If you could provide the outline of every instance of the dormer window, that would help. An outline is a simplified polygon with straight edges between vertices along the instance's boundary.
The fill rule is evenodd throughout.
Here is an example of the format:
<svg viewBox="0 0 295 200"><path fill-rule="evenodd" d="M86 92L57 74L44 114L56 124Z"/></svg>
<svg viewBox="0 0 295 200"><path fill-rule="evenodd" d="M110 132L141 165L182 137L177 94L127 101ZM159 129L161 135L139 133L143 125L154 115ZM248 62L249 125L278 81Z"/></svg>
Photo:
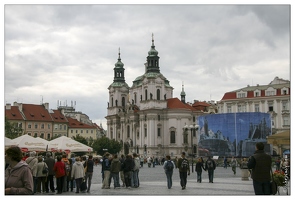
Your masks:
<svg viewBox="0 0 295 200"><path fill-rule="evenodd" d="M237 94L237 98L246 98L247 97L247 93L245 92L238 92Z"/></svg>
<svg viewBox="0 0 295 200"><path fill-rule="evenodd" d="M281 95L288 95L288 88L285 87L281 89Z"/></svg>
<svg viewBox="0 0 295 200"><path fill-rule="evenodd" d="M257 89L255 90L254 91L254 97L258 97L261 96L261 91Z"/></svg>
<svg viewBox="0 0 295 200"><path fill-rule="evenodd" d="M276 90L273 88L272 87L268 88L265 92L266 96L272 96L276 95Z"/></svg>

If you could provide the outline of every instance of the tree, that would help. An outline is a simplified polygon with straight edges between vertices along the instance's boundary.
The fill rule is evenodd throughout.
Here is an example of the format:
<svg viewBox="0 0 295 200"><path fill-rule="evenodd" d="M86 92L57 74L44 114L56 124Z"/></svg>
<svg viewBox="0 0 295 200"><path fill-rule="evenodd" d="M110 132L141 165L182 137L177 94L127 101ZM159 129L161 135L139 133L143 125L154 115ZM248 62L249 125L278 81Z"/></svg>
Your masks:
<svg viewBox="0 0 295 200"><path fill-rule="evenodd" d="M86 137L85 139L82 135L81 137L79 134L77 136L73 136L73 138L74 140L79 142L88 146L88 141L87 143Z"/></svg>
<svg viewBox="0 0 295 200"><path fill-rule="evenodd" d="M121 146L120 142L113 140L115 139L110 139L104 136L94 141L92 147L94 151L96 151L99 155L103 155L106 149L107 149L108 152L112 154L118 153L122 148L122 144Z"/></svg>
<svg viewBox="0 0 295 200"><path fill-rule="evenodd" d="M18 137L22 135L23 131L23 129L17 125L19 124L15 122L14 123L7 120L6 116L5 118L5 136L8 138L13 139Z"/></svg>

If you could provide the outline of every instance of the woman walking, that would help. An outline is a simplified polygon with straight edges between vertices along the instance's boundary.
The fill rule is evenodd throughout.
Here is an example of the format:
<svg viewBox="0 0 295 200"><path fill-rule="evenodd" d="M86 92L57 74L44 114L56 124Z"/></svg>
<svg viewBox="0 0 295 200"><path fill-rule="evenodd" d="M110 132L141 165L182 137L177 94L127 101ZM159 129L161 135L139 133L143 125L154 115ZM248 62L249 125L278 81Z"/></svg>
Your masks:
<svg viewBox="0 0 295 200"><path fill-rule="evenodd" d="M206 171L204 167L204 163L202 159L203 158L198 158L196 165L195 170L197 173L197 182L201 183L202 181L202 169Z"/></svg>
<svg viewBox="0 0 295 200"><path fill-rule="evenodd" d="M57 188L57 194L62 194L63 184L64 176L66 176L65 163L61 161L62 159L62 157L61 156L57 156L57 161L54 166L53 170L55 171L56 182Z"/></svg>
<svg viewBox="0 0 295 200"><path fill-rule="evenodd" d="M37 178L37 192L40 193L41 193L41 185L42 187L42 192L46 192L45 185L46 180L47 178L48 172L44 173L43 174L43 169L48 169L48 167L46 163L44 162L42 157L40 156L38 157L37 172L36 176Z"/></svg>
<svg viewBox="0 0 295 200"><path fill-rule="evenodd" d="M77 157L75 162L72 167L71 175L72 179L75 179L76 185L76 193L79 193L80 191L80 187L84 177L85 177L84 167L79 157Z"/></svg>
<svg viewBox="0 0 295 200"><path fill-rule="evenodd" d="M171 189L172 185L172 180L173 170L175 167L175 165L173 161L172 161L170 156L168 154L166 157L165 163L164 161L163 168L164 168L167 179L167 185L168 189Z"/></svg>

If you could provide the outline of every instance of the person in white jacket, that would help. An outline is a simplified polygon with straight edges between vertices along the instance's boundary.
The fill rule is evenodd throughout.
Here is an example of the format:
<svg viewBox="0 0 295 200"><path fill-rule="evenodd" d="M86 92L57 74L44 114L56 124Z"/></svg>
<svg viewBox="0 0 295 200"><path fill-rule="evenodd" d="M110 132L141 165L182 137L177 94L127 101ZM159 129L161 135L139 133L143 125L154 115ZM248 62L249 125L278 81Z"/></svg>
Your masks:
<svg viewBox="0 0 295 200"><path fill-rule="evenodd" d="M75 160L75 162L72 167L71 176L72 179L75 179L76 185L76 193L79 193L80 191L80 186L82 182L84 177L85 177L84 167L82 162L81 162L79 157L78 156Z"/></svg>

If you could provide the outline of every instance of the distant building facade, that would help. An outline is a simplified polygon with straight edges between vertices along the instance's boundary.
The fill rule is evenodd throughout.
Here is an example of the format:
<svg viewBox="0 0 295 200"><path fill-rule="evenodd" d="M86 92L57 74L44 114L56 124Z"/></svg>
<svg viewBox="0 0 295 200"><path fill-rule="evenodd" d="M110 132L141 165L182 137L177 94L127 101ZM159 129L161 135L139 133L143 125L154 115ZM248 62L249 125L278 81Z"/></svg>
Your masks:
<svg viewBox="0 0 295 200"><path fill-rule="evenodd" d="M270 113L271 117L272 134L290 129L290 81L281 79L277 77L267 85L263 85L249 86L229 92L226 92L221 100L217 102L218 108L218 113L228 113L251 112L255 112Z"/></svg>
<svg viewBox="0 0 295 200"><path fill-rule="evenodd" d="M45 103L40 105L30 104L26 104L14 102L14 104L12 105L8 103L5 107L5 116L7 120L24 131L21 133L30 135L34 137L38 137L43 138L48 140L52 138L52 137L63 136L71 137L79 135L88 139L96 139L104 135L105 135L105 131L101 127L94 123L90 124L81 122L71 117L67 117L64 113L62 109L53 110L49 108L49 103ZM88 116L81 113L77 116ZM83 120L88 122L90 120ZM86 117L82 119L88 119Z"/></svg>

